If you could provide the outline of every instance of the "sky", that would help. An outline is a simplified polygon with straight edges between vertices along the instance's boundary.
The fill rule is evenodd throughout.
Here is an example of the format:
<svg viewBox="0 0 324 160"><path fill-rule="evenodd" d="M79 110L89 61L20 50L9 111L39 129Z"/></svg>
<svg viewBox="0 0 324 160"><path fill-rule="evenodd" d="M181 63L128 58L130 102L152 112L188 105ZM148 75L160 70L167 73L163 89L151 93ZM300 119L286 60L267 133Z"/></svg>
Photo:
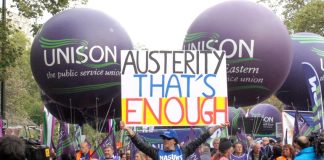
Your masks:
<svg viewBox="0 0 324 160"><path fill-rule="evenodd" d="M78 6L81 7L90 8L102 11L119 22L129 35L135 47L141 46L151 50L158 50L162 49L171 50L181 50L182 48L183 41L187 31L192 23L201 13L207 9L225 1L230 1L228 0L88 0L87 4L83 6ZM46 14L39 22L44 23L53 16ZM244 0L255 2L258 0ZM269 7L264 5L265 7Z"/></svg>
<svg viewBox="0 0 324 160"><path fill-rule="evenodd" d="M90 0L85 7L101 10L119 22L127 32L135 46L143 46L151 50L161 49L178 50L182 49L182 44L187 31L194 19L205 10L219 3L221 3L225 0Z"/></svg>

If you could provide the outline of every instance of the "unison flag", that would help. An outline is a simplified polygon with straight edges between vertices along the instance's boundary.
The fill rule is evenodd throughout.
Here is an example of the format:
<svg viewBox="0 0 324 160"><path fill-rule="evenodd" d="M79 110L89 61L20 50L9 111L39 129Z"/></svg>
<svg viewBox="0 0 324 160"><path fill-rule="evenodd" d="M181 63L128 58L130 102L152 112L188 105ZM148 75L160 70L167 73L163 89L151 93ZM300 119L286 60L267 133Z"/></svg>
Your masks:
<svg viewBox="0 0 324 160"><path fill-rule="evenodd" d="M73 144L73 140L71 136L69 136L68 129L68 124L64 122L60 122L60 126L59 139L57 149L56 156L57 154L57 160L62 160L63 158L61 157L67 157L75 154L75 150Z"/></svg>
<svg viewBox="0 0 324 160"><path fill-rule="evenodd" d="M320 129L323 129L324 125L323 112L323 106L321 88L320 81L317 73L313 66L310 63L306 62L302 62L303 67L307 84L310 97L311 104L312 106L312 110L314 115L313 120L315 123L314 131L316 131Z"/></svg>

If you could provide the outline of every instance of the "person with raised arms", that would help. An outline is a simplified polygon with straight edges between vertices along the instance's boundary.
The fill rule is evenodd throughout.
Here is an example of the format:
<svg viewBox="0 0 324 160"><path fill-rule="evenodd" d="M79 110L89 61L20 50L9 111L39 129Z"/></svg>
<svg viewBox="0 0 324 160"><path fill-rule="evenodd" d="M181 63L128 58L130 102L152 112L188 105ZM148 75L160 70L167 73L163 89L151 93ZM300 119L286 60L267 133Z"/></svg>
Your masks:
<svg viewBox="0 0 324 160"><path fill-rule="evenodd" d="M155 148L144 142L131 128L127 127L126 127L124 122L121 122L121 129L123 129L127 131L130 137L133 144L141 151L150 157L154 160L184 160L188 157L203 143L219 128L223 128L229 125L229 122L225 123L208 128L207 131L194 140L192 141L188 144L182 147L181 148L178 144L178 136L175 130L171 129L166 130L163 134L159 135L163 140L163 150Z"/></svg>

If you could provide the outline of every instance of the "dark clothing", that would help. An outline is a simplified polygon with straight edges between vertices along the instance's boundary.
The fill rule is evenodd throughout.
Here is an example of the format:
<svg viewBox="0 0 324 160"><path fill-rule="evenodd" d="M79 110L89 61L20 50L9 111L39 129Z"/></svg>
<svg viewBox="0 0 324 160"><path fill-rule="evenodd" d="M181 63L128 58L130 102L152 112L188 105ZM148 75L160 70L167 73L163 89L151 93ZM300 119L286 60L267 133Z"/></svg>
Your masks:
<svg viewBox="0 0 324 160"><path fill-rule="evenodd" d="M263 154L267 160L273 160L273 147L268 144L268 145L265 146L261 148L261 150Z"/></svg>
<svg viewBox="0 0 324 160"><path fill-rule="evenodd" d="M154 160L159 160L164 158L160 158L161 153L168 154L168 152L171 154L175 153L175 155L180 155L182 156L182 160L184 160L192 154L193 154L198 147L210 137L210 133L206 132L199 137L192 141L188 144L185 147L181 148L177 146L175 151L167 151L162 150L155 148L150 145L146 143L145 143L136 133L134 137L131 137L131 140L136 147L141 151L150 157ZM177 158L177 156L171 156L169 157L173 157Z"/></svg>
<svg viewBox="0 0 324 160"><path fill-rule="evenodd" d="M267 157L264 155L263 154L260 150L259 155L258 157L255 157L254 153L253 155L253 150L249 153L248 160L257 160L255 159L262 160L267 160Z"/></svg>
<svg viewBox="0 0 324 160"><path fill-rule="evenodd" d="M214 148L210 148L211 156L213 156L217 153L220 152Z"/></svg>

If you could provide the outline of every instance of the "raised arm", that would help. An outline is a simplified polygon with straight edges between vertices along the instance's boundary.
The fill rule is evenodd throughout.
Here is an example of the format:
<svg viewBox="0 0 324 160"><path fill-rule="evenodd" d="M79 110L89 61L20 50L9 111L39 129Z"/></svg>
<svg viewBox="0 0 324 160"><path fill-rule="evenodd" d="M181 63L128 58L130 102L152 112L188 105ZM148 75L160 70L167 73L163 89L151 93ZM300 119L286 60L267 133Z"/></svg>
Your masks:
<svg viewBox="0 0 324 160"><path fill-rule="evenodd" d="M132 142L138 149L153 159L156 159L158 156L158 150L150 145L144 142L131 128L125 126L124 122L121 121L120 128L127 131Z"/></svg>
<svg viewBox="0 0 324 160"><path fill-rule="evenodd" d="M213 127L208 128L207 132L204 133L199 137L192 141L183 148L183 154L185 155L185 159L186 158L195 152L195 150L211 136L217 129L227 127L225 126L229 126L229 123L221 123L223 124L213 126Z"/></svg>

